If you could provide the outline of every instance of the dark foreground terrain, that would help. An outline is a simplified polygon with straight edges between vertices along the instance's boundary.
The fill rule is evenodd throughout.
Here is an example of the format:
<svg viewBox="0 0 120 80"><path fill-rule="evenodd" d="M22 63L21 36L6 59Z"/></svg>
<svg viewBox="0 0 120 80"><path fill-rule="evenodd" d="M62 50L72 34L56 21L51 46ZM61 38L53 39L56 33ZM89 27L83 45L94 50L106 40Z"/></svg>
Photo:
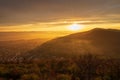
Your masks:
<svg viewBox="0 0 120 80"><path fill-rule="evenodd" d="M90 54L86 55L82 55L76 58L66 58L68 59L62 58L46 59L36 60L32 61L24 60L21 62L18 61L14 62L5 62L0 64L0 80L120 80L120 59L107 58L103 57L104 58L99 58L98 56L94 56Z"/></svg>

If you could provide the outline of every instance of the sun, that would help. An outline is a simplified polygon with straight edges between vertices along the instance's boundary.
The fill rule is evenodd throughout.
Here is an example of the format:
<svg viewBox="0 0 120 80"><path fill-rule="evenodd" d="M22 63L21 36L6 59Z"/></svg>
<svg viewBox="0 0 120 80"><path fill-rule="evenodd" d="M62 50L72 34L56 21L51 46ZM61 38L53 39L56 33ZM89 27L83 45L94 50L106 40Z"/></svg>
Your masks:
<svg viewBox="0 0 120 80"><path fill-rule="evenodd" d="M73 24L69 26L68 27L69 30L73 31L77 31L82 29L84 27L82 25L78 24L74 23L76 24Z"/></svg>

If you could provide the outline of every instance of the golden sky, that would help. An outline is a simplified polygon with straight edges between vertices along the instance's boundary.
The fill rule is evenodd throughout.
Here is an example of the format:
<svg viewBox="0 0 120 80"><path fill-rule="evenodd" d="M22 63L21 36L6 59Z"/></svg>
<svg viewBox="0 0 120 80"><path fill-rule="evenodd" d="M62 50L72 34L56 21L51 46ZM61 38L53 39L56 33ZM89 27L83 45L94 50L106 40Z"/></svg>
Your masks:
<svg viewBox="0 0 120 80"><path fill-rule="evenodd" d="M107 28L120 29L120 4L120 0L0 0L0 32L13 31L70 31L70 26L74 24L76 24L80 26L81 27L82 25L82 28L77 31L82 31L94 28Z"/></svg>

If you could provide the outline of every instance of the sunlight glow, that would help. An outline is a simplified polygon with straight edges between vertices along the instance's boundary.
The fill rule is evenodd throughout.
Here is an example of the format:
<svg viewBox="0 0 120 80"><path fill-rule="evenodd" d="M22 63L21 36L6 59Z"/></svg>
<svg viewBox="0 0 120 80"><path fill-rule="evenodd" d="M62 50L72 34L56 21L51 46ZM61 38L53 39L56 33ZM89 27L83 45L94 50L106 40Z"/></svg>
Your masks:
<svg viewBox="0 0 120 80"><path fill-rule="evenodd" d="M68 27L69 30L73 31L77 31L83 29L83 25L81 25L76 23L74 24L73 24L69 26Z"/></svg>

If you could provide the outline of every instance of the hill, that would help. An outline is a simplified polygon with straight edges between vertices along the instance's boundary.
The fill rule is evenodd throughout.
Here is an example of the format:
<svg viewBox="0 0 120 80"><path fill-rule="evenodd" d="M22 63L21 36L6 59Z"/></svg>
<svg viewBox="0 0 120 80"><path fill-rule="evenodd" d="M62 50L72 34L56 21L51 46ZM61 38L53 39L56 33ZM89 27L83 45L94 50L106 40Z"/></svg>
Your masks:
<svg viewBox="0 0 120 80"><path fill-rule="evenodd" d="M28 52L27 53L26 57L36 58L49 57L64 57L77 56L82 54L86 54L90 53L99 55L116 56L120 56L120 30L108 29L104 29L96 28L94 29L89 31L77 33L69 35L62 37L57 38L46 42L34 49Z"/></svg>

